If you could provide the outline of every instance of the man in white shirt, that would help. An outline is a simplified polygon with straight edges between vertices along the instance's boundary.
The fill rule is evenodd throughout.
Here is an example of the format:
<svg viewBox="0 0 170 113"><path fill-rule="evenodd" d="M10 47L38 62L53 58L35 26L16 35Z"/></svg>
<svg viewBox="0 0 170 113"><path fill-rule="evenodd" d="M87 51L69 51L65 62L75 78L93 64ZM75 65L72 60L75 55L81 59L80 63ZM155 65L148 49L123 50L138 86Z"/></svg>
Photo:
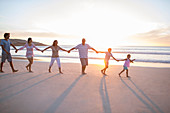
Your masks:
<svg viewBox="0 0 170 113"><path fill-rule="evenodd" d="M97 53L99 52L97 51L93 48L87 44L85 44L86 41L83 37L82 42L82 44L80 44L75 47L74 47L67 52L70 53L70 51L75 50L73 49L78 49L79 53L79 57L82 65L82 74L86 74L85 71L86 67L88 64L88 49L91 49Z"/></svg>

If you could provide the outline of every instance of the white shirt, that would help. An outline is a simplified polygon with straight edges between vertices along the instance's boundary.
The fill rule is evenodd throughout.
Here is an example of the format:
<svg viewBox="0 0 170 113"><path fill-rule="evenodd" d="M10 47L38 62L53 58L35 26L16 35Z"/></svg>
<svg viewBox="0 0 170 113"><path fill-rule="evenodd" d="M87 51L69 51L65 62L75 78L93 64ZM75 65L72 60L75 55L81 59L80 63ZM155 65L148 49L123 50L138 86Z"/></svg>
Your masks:
<svg viewBox="0 0 170 113"><path fill-rule="evenodd" d="M78 49L79 53L79 57L82 58L88 58L88 49L89 49L93 48L91 47L87 44L84 45L80 44L75 47L73 48Z"/></svg>
<svg viewBox="0 0 170 113"><path fill-rule="evenodd" d="M113 57L112 53L106 52L105 51L106 56L105 54L105 61L109 61L110 57Z"/></svg>

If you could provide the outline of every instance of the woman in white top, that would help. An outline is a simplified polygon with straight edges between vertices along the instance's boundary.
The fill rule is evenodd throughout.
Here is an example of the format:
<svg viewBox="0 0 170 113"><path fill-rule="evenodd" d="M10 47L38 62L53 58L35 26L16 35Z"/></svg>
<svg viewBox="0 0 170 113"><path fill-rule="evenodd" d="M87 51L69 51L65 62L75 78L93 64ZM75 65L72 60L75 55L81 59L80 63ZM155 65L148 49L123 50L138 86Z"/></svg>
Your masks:
<svg viewBox="0 0 170 113"><path fill-rule="evenodd" d="M107 68L108 68L110 58L111 56L114 60L118 61L118 60L114 58L111 52L113 50L110 48L108 48L108 52L100 52L99 50L99 53L105 53L106 55L105 56L105 60L104 58L105 65L104 69L101 70L102 74L106 75L106 73L105 73Z"/></svg>
<svg viewBox="0 0 170 113"><path fill-rule="evenodd" d="M131 56L132 55L128 54L126 59L120 60L118 61L125 61L124 65L123 66L124 68L123 69L119 74L120 78L121 76L120 77L121 73L123 73L126 69L126 76L129 77L128 74L128 67L130 67L130 63L134 63L132 62L136 59L131 60L130 58Z"/></svg>
<svg viewBox="0 0 170 113"><path fill-rule="evenodd" d="M28 38L28 42L22 47L16 50L17 53L19 49L20 50L21 50L25 48L27 49L26 54L26 56L29 62L29 63L26 67L28 71L29 69L29 72L32 72L31 67L31 66L33 63L33 59L34 55L33 52L33 48L34 48L39 51L42 51L36 47L32 42L32 38Z"/></svg>
<svg viewBox="0 0 170 113"><path fill-rule="evenodd" d="M58 41L56 40L54 40L53 45L46 48L41 52L43 52L48 49L51 48L52 50L52 54L51 61L49 67L49 71L51 74L51 68L55 60L56 60L58 65L59 71L59 73L63 74L61 70L61 67L60 60L58 52L60 50L68 52L66 51L68 50L63 49L59 46L58 45Z"/></svg>

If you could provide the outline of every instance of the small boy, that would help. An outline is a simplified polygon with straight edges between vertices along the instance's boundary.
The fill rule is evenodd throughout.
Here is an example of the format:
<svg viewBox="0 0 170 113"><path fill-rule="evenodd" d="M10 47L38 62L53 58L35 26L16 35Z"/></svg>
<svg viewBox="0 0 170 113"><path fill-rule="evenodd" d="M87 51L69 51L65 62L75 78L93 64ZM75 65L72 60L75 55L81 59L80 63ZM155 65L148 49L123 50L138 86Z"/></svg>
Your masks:
<svg viewBox="0 0 170 113"><path fill-rule="evenodd" d="M105 68L101 70L101 73L105 75L107 74L105 73L107 68L108 68L110 58L111 56L114 60L118 61L118 60L114 58L111 52L113 50L110 48L108 48L108 52L98 52L101 53L105 53L106 54L105 57L104 61L105 63Z"/></svg>
<svg viewBox="0 0 170 113"><path fill-rule="evenodd" d="M129 77L128 74L128 67L130 67L130 63L134 63L132 62L136 59L131 60L130 58L131 56L132 55L128 54L126 59L120 60L118 61L125 61L124 66L123 64L124 69L119 73L119 77L122 77L120 76L122 72L123 73L126 69L126 76Z"/></svg>

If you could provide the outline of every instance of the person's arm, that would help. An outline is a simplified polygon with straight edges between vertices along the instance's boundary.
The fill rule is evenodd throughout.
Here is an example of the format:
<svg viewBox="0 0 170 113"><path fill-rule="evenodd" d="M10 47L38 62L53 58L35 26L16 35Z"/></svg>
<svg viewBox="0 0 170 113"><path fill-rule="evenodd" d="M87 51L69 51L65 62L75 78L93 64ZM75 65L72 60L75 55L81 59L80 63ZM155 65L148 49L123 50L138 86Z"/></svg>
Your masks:
<svg viewBox="0 0 170 113"><path fill-rule="evenodd" d="M122 60L117 60L120 61L124 61L128 59L120 59Z"/></svg>
<svg viewBox="0 0 170 113"><path fill-rule="evenodd" d="M97 53L100 53L98 51L93 48L90 48Z"/></svg>
<svg viewBox="0 0 170 113"><path fill-rule="evenodd" d="M4 47L4 45L1 45L2 49L8 54L9 54L9 51L8 53Z"/></svg>
<svg viewBox="0 0 170 113"><path fill-rule="evenodd" d="M102 51L98 51L98 53L107 53L103 51Z"/></svg>
<svg viewBox="0 0 170 113"><path fill-rule="evenodd" d="M16 50L18 49L11 43L10 45Z"/></svg>
<svg viewBox="0 0 170 113"><path fill-rule="evenodd" d="M41 51L43 50L38 49L33 43L33 46L36 50Z"/></svg>
<svg viewBox="0 0 170 113"><path fill-rule="evenodd" d="M69 53L73 50L77 48L74 47L72 48L67 52Z"/></svg>
<svg viewBox="0 0 170 113"><path fill-rule="evenodd" d="M52 47L50 46L48 47L41 51L43 52L48 49Z"/></svg>
<svg viewBox="0 0 170 113"><path fill-rule="evenodd" d="M133 63L134 60L135 62L135 59L129 61L132 63Z"/></svg>
<svg viewBox="0 0 170 113"><path fill-rule="evenodd" d="M21 50L25 48L27 44L24 45L24 46L18 49L16 49L15 53L17 53L19 49L20 50Z"/></svg>
<svg viewBox="0 0 170 113"><path fill-rule="evenodd" d="M120 60L118 60L112 56L112 58L118 62Z"/></svg>
<svg viewBox="0 0 170 113"><path fill-rule="evenodd" d="M68 52L68 51L60 47L60 50Z"/></svg>

